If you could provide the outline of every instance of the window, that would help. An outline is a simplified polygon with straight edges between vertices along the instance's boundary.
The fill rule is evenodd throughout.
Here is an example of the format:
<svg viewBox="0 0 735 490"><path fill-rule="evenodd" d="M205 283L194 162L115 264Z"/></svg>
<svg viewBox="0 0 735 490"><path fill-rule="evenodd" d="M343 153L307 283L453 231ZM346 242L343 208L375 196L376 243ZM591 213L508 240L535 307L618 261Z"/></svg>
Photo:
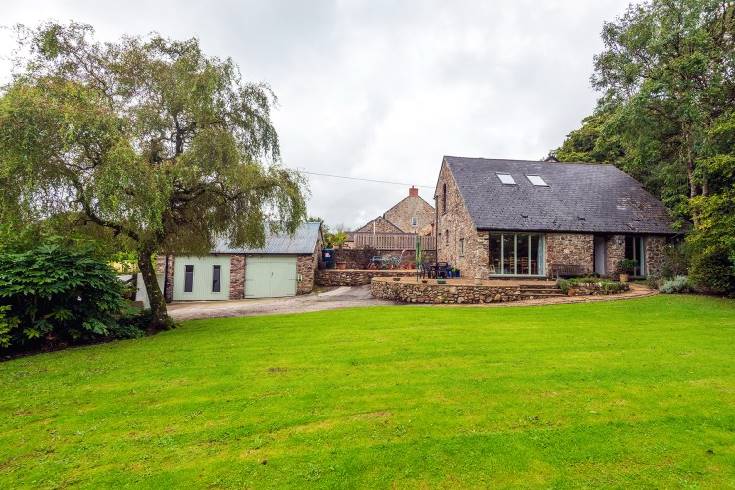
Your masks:
<svg viewBox="0 0 735 490"><path fill-rule="evenodd" d="M528 180L535 186L548 186L548 184L544 181L542 177L537 175L527 175Z"/></svg>
<svg viewBox="0 0 735 490"><path fill-rule="evenodd" d="M491 233L489 244L489 261L495 275L525 275L538 276L544 274L544 254L543 235L531 233Z"/></svg>
<svg viewBox="0 0 735 490"><path fill-rule="evenodd" d="M459 254L460 256L464 256L464 249L465 243L464 238L460 238L459 241Z"/></svg>
<svg viewBox="0 0 735 490"><path fill-rule="evenodd" d="M445 213L447 212L447 188L446 184L447 183L443 184L442 203L442 212Z"/></svg>
<svg viewBox="0 0 735 490"><path fill-rule="evenodd" d="M411 225L413 226L417 226L417 217L413 216L415 217L411 217Z"/></svg>
<svg viewBox="0 0 735 490"><path fill-rule="evenodd" d="M445 230L445 245L449 246L449 231L447 230Z"/></svg>
<svg viewBox="0 0 735 490"><path fill-rule="evenodd" d="M625 259L634 260L636 263L633 273L634 276L645 276L645 247L644 238L639 236L631 236L629 235L625 237Z"/></svg>
<svg viewBox="0 0 735 490"><path fill-rule="evenodd" d="M184 289L184 292L193 292L193 283L194 265L185 265Z"/></svg>
<svg viewBox="0 0 735 490"><path fill-rule="evenodd" d="M512 175L504 173L496 173L496 175L502 183L508 185L512 185L517 184L512 176Z"/></svg>
<svg viewBox="0 0 735 490"><path fill-rule="evenodd" d="M221 292L221 265L213 265L213 269L212 292Z"/></svg>

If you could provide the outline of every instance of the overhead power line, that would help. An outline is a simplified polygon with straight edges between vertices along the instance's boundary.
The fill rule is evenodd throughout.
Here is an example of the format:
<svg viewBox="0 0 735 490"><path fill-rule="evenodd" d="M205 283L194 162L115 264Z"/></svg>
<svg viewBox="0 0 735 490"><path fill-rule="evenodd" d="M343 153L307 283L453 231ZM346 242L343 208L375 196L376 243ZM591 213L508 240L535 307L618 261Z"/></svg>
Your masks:
<svg viewBox="0 0 735 490"><path fill-rule="evenodd" d="M334 178L357 181L385 184L393 185L410 186L412 185L416 187L423 188L433 189L435 186L410 184L406 183L382 180L354 177L332 174L314 172L302 170L299 170L300 173L311 175Z"/></svg>

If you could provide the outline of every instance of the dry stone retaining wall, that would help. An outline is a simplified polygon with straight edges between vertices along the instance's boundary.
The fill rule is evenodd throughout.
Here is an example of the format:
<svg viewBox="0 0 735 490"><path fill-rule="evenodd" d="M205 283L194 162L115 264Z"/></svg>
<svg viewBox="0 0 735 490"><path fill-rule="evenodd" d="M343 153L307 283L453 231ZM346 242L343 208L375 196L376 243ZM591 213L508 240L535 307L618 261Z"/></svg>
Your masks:
<svg viewBox="0 0 735 490"><path fill-rule="evenodd" d="M358 286L370 284L373 277L411 277L416 275L416 270L353 270L323 269L316 272L316 281L317 285L330 287L337 286Z"/></svg>

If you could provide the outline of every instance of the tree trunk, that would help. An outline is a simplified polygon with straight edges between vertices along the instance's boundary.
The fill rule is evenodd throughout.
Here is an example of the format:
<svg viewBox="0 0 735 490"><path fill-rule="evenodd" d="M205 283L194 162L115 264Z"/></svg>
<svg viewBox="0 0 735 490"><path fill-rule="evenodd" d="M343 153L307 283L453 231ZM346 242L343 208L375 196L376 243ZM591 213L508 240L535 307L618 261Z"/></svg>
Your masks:
<svg viewBox="0 0 735 490"><path fill-rule="evenodd" d="M169 329L173 327L174 323L168 315L165 300L158 283L154 266L152 265L153 254L152 250L146 248L138 251L138 266L147 292L151 310L151 321L149 325L149 331L152 332Z"/></svg>

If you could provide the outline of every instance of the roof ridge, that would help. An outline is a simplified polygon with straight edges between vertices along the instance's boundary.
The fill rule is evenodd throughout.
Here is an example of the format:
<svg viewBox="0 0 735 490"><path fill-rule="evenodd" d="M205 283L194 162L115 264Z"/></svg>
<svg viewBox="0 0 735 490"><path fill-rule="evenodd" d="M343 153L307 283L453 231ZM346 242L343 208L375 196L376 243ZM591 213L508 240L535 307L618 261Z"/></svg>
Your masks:
<svg viewBox="0 0 735 490"><path fill-rule="evenodd" d="M528 160L522 159L500 158L472 157L467 157L448 155L443 155L444 159L450 158L466 160L479 160L491 162L512 162L535 163L549 165L583 165L606 166L618 167L614 164L610 163L582 162L580 161L568 162L550 162L542 160Z"/></svg>

